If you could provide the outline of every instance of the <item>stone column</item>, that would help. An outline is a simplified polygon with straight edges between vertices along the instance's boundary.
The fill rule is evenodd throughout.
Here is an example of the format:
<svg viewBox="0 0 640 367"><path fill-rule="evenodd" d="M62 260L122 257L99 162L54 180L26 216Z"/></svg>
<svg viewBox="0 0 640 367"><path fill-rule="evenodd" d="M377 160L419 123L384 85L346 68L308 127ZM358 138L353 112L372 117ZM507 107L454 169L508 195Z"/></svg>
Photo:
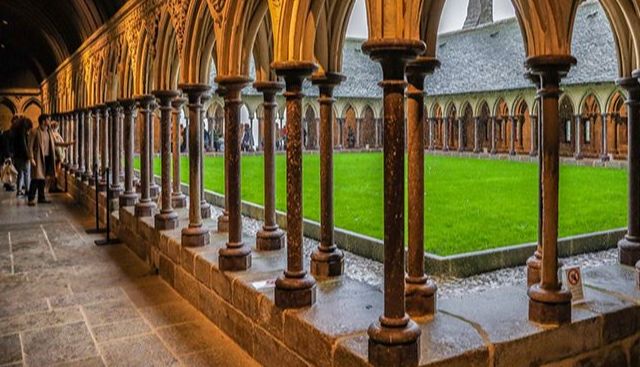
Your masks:
<svg viewBox="0 0 640 367"><path fill-rule="evenodd" d="M435 150L434 149L434 134L435 120L434 118L430 118L428 119L429 123L429 129L428 140L429 138L428 149L431 151Z"/></svg>
<svg viewBox="0 0 640 367"><path fill-rule="evenodd" d="M405 280L406 312L413 317L420 317L431 315L435 312L436 286L434 282L425 275L424 266L424 145L424 126L423 122L424 110L424 84L425 76L432 73L439 64L438 59L426 57L420 57L415 61L409 64L406 69L406 78L408 82L407 94L408 162L408 199L411 204L411 209L408 213L408 240L407 273ZM459 133L460 146L459 151L463 151L462 134ZM460 131L462 131L462 118L459 122Z"/></svg>
<svg viewBox="0 0 640 367"><path fill-rule="evenodd" d="M531 135L531 143L530 141L531 149L529 155L532 156L537 156L538 154L538 125L537 116L535 115L530 115L531 132L530 137Z"/></svg>
<svg viewBox="0 0 640 367"><path fill-rule="evenodd" d="M99 138L100 142L100 154L101 162L100 177L100 181L98 185L98 190L102 192L106 191L107 185L106 179L106 175L105 171L108 166L109 162L108 157L108 130L109 110L104 104L99 107L102 111L102 115Z"/></svg>
<svg viewBox="0 0 640 367"><path fill-rule="evenodd" d="M620 122L620 115L616 113L612 120L613 124L614 134L614 160L616 155L620 154L619 153L619 143L618 145L619 130L618 130Z"/></svg>
<svg viewBox="0 0 640 367"><path fill-rule="evenodd" d="M458 121L458 149L456 149L460 152L464 152L464 123L463 118L459 118Z"/></svg>
<svg viewBox="0 0 640 367"><path fill-rule="evenodd" d="M251 267L251 249L242 241L241 182L241 150L240 141L243 128L241 118L241 110L242 104L241 91L249 82L248 78L241 76L235 77L217 77L216 82L224 88L225 116L228 121L227 126L225 152L228 176L226 177L228 185L225 195L228 199L229 224L228 233L228 240L224 248L219 250L219 268L223 271L242 271Z"/></svg>
<svg viewBox="0 0 640 367"><path fill-rule="evenodd" d="M404 95L406 84L404 75L406 63L424 51L423 42L395 39L391 41L381 40L371 40L364 43L362 49L382 65L383 79L379 84L383 89L384 121L384 314L368 328L368 360L375 366L413 366L418 364L420 352L420 328L405 314L404 206L404 116L405 112Z"/></svg>
<svg viewBox="0 0 640 367"><path fill-rule="evenodd" d="M633 78L626 78L617 80L617 84L628 92L628 96L626 104L628 119L627 127L628 139L628 222L627 233L624 238L618 242L619 258L619 262L624 265L633 266L640 260L640 127L637 125L640 124L640 85L637 78L640 78L640 69L633 73Z"/></svg>
<svg viewBox="0 0 640 367"><path fill-rule="evenodd" d="M518 143L519 151L522 152L523 150L523 134L524 116L522 115L518 117L517 121L518 131L517 129L518 135Z"/></svg>
<svg viewBox="0 0 640 367"><path fill-rule="evenodd" d="M379 130L380 126L380 119L374 119L375 127L375 147L378 148L380 147L379 137L380 133Z"/></svg>
<svg viewBox="0 0 640 367"><path fill-rule="evenodd" d="M158 230L169 230L178 227L178 214L173 210L171 196L172 192L171 187L171 149L172 105L172 101L179 96L179 92L172 90L163 90L161 91L154 91L153 94L159 102L160 114L160 128L161 132L160 136L161 150L161 209L160 213L156 214L154 218L155 228Z"/></svg>
<svg viewBox="0 0 640 367"><path fill-rule="evenodd" d="M155 98L151 95L144 95L137 98L142 118L143 128L140 161L141 193L139 202L135 204L135 217L150 217L154 215L156 210L156 203L151 199L150 184L152 177L152 169L149 165L152 161L149 157L152 151L151 144L149 137L151 132L152 116L151 106L154 102Z"/></svg>
<svg viewBox="0 0 640 367"><path fill-rule="evenodd" d="M119 196L119 206L122 207L135 205L138 199L138 195L135 191L133 183L134 171L133 163L134 149L134 142L136 111L136 101L133 99L122 99L117 102L123 107L124 116L123 133L124 157L124 193Z"/></svg>
<svg viewBox="0 0 640 367"><path fill-rule="evenodd" d="M603 113L601 117L602 125L602 130L601 128L602 133L601 150L601 155L600 157L603 162L609 161L608 146L608 115L607 113Z"/></svg>
<svg viewBox="0 0 640 367"><path fill-rule="evenodd" d="M263 106L263 120L262 118L263 134L264 168L264 223L262 229L257 233L256 246L258 250L277 250L283 248L285 244L285 236L283 231L279 227L276 221L276 183L275 160L275 144L276 134L275 119L278 106L275 99L276 94L285 86L281 83L275 82L255 82L254 87L263 94L264 101Z"/></svg>
<svg viewBox="0 0 640 367"><path fill-rule="evenodd" d="M480 132L479 133L480 125L480 117L476 117L474 120L474 153L480 153L481 151Z"/></svg>
<svg viewBox="0 0 640 367"><path fill-rule="evenodd" d="M83 175L82 179L88 183L90 179L93 175L91 166L92 160L92 155L91 157L92 150L91 113L90 109L86 109L82 111L84 123L83 129L84 135L84 169L85 171Z"/></svg>
<svg viewBox="0 0 640 367"><path fill-rule="evenodd" d="M575 135L574 133L575 139L575 159L579 160L583 158L581 145L582 143L582 120L581 115L575 115Z"/></svg>
<svg viewBox="0 0 640 367"><path fill-rule="evenodd" d="M73 167L74 175L77 176L80 165L80 152L82 144L81 139L80 133L79 118L77 111L73 111L71 116L72 120L73 128L73 132L76 143L74 146L74 158Z"/></svg>
<svg viewBox="0 0 640 367"><path fill-rule="evenodd" d="M173 122L172 136L173 142L172 144L173 170L171 199L173 208L185 208L187 205L187 197L183 194L181 186L181 161L180 146L180 112L183 106L188 101L184 98L177 98L172 101L173 112L172 110Z"/></svg>
<svg viewBox="0 0 640 367"><path fill-rule="evenodd" d="M539 242L542 252L542 262L540 272L540 282L532 285L529 289L529 320L542 324L559 324L571 322L571 293L567 290L562 288L558 278L558 253L557 249L558 221L559 148L560 143L559 114L559 96L561 92L559 85L561 78L565 76L576 60L570 56L556 56L552 57L532 57L526 60L531 73L539 78L540 86L537 91L541 105L541 135L539 181L540 198L539 209L540 236Z"/></svg>
<svg viewBox="0 0 640 367"><path fill-rule="evenodd" d="M152 102L149 107L150 109L150 117L149 132L148 136L149 142L148 169L150 172L150 179L149 183L150 189L150 195L153 201L157 202L159 197L160 191L160 186L156 183L155 178L154 170L155 150L155 117L153 113L158 106L157 106L156 102L154 97Z"/></svg>
<svg viewBox="0 0 640 367"><path fill-rule="evenodd" d="M449 119L448 117L443 119L443 123L442 127L443 135L442 150L444 151L448 151L449 149L449 131L448 127L449 123Z"/></svg>
<svg viewBox="0 0 640 367"><path fill-rule="evenodd" d="M110 110L110 114L111 120L109 121L110 127L110 132L109 137L110 145L111 183L109 187L111 198L116 200L123 191L120 181L120 166L121 162L120 151L120 141L119 137L120 133L120 107L117 101L107 102L107 106Z"/></svg>
<svg viewBox="0 0 640 367"><path fill-rule="evenodd" d="M189 120L189 211L189 222L188 227L183 228L181 241L183 246L189 247L204 246L209 244L210 240L209 230L204 226L201 214L201 192L200 187L202 173L200 169L201 165L203 146L200 116L202 106L201 101L202 96L210 90L210 86L206 84L183 84L178 87L188 96Z"/></svg>
<svg viewBox="0 0 640 367"><path fill-rule="evenodd" d="M85 143L85 136L84 113L81 109L76 112L76 120L78 140L77 159L77 164L76 177L81 180L84 176L85 168L85 149L84 151Z"/></svg>
<svg viewBox="0 0 640 367"><path fill-rule="evenodd" d="M497 117L492 115L491 120L491 149L490 153L494 155L497 153L496 146L496 129Z"/></svg>
<svg viewBox="0 0 640 367"><path fill-rule="evenodd" d="M317 67L312 63L291 61L293 62L275 63L274 68L278 75L284 78L286 87L285 96L286 100L287 134L286 154L287 154L287 266L283 274L277 277L275 291L275 304L281 308L297 308L309 306L315 303L316 287L316 280L306 272L303 265L303 228L302 141L303 137L302 124L302 84L305 78L311 75Z"/></svg>
<svg viewBox="0 0 640 367"><path fill-rule="evenodd" d="M212 208L208 201L206 200L204 190L204 155L200 162L200 193L201 203L200 207L201 211L201 215L203 219L208 219L212 217ZM204 94L201 98L202 109L200 109L201 115L200 113L201 134L202 134L201 139L203 143L202 152L201 154L204 154L204 137L205 115L205 103L212 97L208 94Z"/></svg>
<svg viewBox="0 0 640 367"><path fill-rule="evenodd" d="M100 110L97 106L92 109L93 123L91 124L92 136L92 169L95 170L89 179L89 183L93 186L97 186L98 182L95 182L95 173L99 172L99 135L100 115Z"/></svg>
<svg viewBox="0 0 640 367"><path fill-rule="evenodd" d="M333 152L333 108L335 101L333 93L335 87L345 80L344 75L329 72L313 79L313 83L319 87L320 95L318 99L320 106L320 127L319 131L320 141L319 151L320 155L320 244L311 254L311 273L317 277L330 277L343 275L344 269L344 253L337 248L334 242L334 207Z"/></svg>
<svg viewBox="0 0 640 367"><path fill-rule="evenodd" d="M511 122L510 141L509 155L516 155L515 143L516 137L516 130L517 128L516 123L516 119L518 119L514 116L509 116L509 121Z"/></svg>
<svg viewBox="0 0 640 367"><path fill-rule="evenodd" d="M228 151L227 146L229 139L228 128L229 119L227 114L227 110L225 108L224 112L223 131L223 138L225 147L224 152L224 162L223 166L225 181L225 185L224 206L222 214L217 218L217 227L218 232L228 232L229 229L228 196L227 194L229 190L228 179ZM224 98L226 92L223 87L219 86L216 92L220 97Z"/></svg>

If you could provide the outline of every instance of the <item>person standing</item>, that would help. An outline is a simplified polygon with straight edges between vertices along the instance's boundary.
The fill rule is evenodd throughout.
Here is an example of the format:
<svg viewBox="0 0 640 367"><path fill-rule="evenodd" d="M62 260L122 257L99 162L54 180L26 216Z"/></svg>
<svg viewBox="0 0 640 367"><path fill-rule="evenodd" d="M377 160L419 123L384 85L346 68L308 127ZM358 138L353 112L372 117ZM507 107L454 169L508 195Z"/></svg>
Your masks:
<svg viewBox="0 0 640 367"><path fill-rule="evenodd" d="M35 196L37 191L38 197L38 203L50 203L45 196L45 188L46 178L55 175L55 143L49 127L50 123L50 116L43 114L38 118L39 127L31 132L29 139L28 152L32 170L32 181L29 189L28 200L28 206L35 206Z"/></svg>
<svg viewBox="0 0 640 367"><path fill-rule="evenodd" d="M53 139L55 146L54 150L55 156L55 168L54 175L52 178L49 190L50 193L57 193L62 191L59 187L59 183L57 178L62 176L62 162L64 162L66 155L66 148L74 144L74 142L65 142L59 132L59 123L56 121L51 121L50 126L51 135Z"/></svg>
<svg viewBox="0 0 640 367"><path fill-rule="evenodd" d="M11 137L13 153L13 162L18 173L17 182L17 196L25 195L29 191L30 183L30 168L28 150L28 139L29 133L33 126L33 123L28 118L16 116L12 122L11 131Z"/></svg>

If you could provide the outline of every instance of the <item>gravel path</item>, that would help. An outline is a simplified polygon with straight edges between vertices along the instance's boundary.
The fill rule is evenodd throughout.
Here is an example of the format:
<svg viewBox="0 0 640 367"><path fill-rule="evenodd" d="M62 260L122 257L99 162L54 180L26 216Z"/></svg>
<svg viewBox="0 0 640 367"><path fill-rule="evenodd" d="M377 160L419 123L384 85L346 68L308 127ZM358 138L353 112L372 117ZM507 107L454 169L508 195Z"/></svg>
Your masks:
<svg viewBox="0 0 640 367"><path fill-rule="evenodd" d="M438 298L450 298L465 294L485 291L502 285L523 285L526 281L525 266L508 268L464 278L460 278L448 276L434 276L438 289ZM380 289L382 288L383 267L381 263L344 251L345 257L345 275L353 279L362 281ZM584 268L617 263L617 249L610 250L584 254L562 259L565 265L580 265ZM248 234L254 236L261 227L263 222L244 216L243 221L244 231ZM307 262L313 249L318 245L318 241L304 237L304 255ZM223 213L221 209L213 205L214 218Z"/></svg>

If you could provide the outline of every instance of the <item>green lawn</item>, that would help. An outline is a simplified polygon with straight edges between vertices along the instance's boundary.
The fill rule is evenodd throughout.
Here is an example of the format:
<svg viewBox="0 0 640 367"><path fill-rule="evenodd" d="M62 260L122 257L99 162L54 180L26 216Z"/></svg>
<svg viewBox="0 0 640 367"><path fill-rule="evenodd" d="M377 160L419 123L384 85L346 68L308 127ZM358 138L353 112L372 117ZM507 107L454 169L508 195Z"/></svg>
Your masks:
<svg viewBox="0 0 640 367"><path fill-rule="evenodd" d="M427 156L425 164L426 251L442 255L448 255L535 241L537 230L537 164L516 162ZM626 226L626 170L585 167L562 166L560 185L560 237ZM383 236L383 166L381 153L345 153L335 155L334 164L335 196L335 226L379 238ZM317 221L319 217L319 155L307 153L304 157L304 217ZM244 156L242 160L242 198L247 201L263 204L263 160L261 156ZM220 193L224 193L223 161L222 157L205 157L205 188ZM277 206L280 211L286 209L285 156L277 155ZM182 181L188 183L188 159L182 158ZM160 173L160 162L157 158L155 172Z"/></svg>

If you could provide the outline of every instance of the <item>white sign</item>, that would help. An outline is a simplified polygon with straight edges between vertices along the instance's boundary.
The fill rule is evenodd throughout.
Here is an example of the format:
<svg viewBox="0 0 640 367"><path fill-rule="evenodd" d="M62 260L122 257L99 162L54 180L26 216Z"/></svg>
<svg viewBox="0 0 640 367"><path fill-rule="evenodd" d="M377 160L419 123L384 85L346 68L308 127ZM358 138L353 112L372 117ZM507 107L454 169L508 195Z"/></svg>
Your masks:
<svg viewBox="0 0 640 367"><path fill-rule="evenodd" d="M572 295L572 303L574 304L579 303L584 301L584 292L582 278L581 274L581 270L579 266L574 266L570 267L564 267L564 283L566 284Z"/></svg>
<svg viewBox="0 0 640 367"><path fill-rule="evenodd" d="M272 279L261 281L253 282L252 285L255 289L260 290L272 288L274 288L276 279Z"/></svg>

